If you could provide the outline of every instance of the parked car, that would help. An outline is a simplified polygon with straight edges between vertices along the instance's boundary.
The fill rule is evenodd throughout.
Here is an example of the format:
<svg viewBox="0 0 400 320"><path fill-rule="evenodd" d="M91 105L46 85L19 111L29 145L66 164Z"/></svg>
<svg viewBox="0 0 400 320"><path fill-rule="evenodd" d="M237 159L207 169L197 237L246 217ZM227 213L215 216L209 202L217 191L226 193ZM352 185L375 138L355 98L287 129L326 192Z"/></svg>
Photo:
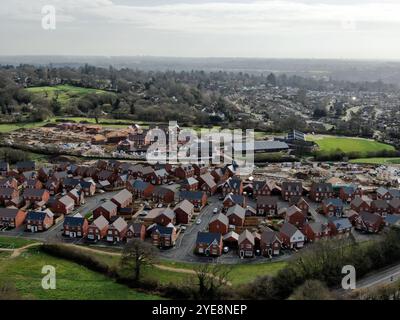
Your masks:
<svg viewBox="0 0 400 320"><path fill-rule="evenodd" d="M223 249L224 254L225 253L228 253L229 251L229 247L225 246Z"/></svg>
<svg viewBox="0 0 400 320"><path fill-rule="evenodd" d="M201 219L197 219L196 223L197 225L201 224Z"/></svg>
<svg viewBox="0 0 400 320"><path fill-rule="evenodd" d="M214 208L213 211L214 214L217 214L218 212L218 208Z"/></svg>

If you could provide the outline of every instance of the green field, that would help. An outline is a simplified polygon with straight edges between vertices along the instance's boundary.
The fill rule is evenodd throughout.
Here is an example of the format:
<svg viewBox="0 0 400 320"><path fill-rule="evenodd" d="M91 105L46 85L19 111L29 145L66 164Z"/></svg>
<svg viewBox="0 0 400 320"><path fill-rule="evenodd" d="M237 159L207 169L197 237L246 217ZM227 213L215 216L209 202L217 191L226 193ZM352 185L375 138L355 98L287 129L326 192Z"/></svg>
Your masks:
<svg viewBox="0 0 400 320"><path fill-rule="evenodd" d="M382 151L385 150L390 151L394 151L395 149L393 146L367 139L357 138L343 137L329 136L325 136L315 135L317 136L308 135L306 140L313 141L318 145L321 152L331 152L339 149L346 153L356 152L363 153Z"/></svg>
<svg viewBox="0 0 400 320"><path fill-rule="evenodd" d="M7 248L11 249L20 248L33 243L36 243L37 241L21 238L1 237L0 238L0 248Z"/></svg>
<svg viewBox="0 0 400 320"><path fill-rule="evenodd" d="M73 99L78 99L88 94L108 94L109 92L102 90L87 88L77 87L69 85L60 85L56 86L49 87L51 86L35 87L27 88L26 90L31 93L35 95L39 96L43 98L50 99L57 97L59 102L63 105L65 105Z"/></svg>
<svg viewBox="0 0 400 320"><path fill-rule="evenodd" d="M360 159L356 159L350 160L351 163L366 164L375 164L379 165L384 164L400 164L400 158L358 158Z"/></svg>
<svg viewBox="0 0 400 320"><path fill-rule="evenodd" d="M20 294L23 298L32 299L56 300L60 299L67 300L139 300L160 299L157 296L141 293L125 286L117 283L103 275L89 270L86 268L75 263L53 257L40 252L38 249L30 249L17 258L12 259L5 255L0 255L0 280L7 281L12 281ZM44 290L41 286L41 282L44 275L41 273L43 265L50 265L56 267L56 282L57 288L54 290Z"/></svg>

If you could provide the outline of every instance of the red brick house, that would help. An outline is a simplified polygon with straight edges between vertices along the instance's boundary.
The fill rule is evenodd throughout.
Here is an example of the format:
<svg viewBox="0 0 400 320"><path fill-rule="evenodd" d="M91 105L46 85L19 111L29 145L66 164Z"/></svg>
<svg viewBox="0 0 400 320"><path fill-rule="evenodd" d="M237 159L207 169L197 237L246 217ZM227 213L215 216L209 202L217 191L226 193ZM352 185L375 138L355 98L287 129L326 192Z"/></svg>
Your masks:
<svg viewBox="0 0 400 320"><path fill-rule="evenodd" d="M252 184L253 188L252 189L253 194L253 198L257 199L260 196L270 196L275 188L276 187L274 182L273 181L265 180L263 181L253 181Z"/></svg>
<svg viewBox="0 0 400 320"><path fill-rule="evenodd" d="M389 212L393 214L400 214L400 199L398 198L393 198L393 199L389 201L388 206L389 204Z"/></svg>
<svg viewBox="0 0 400 320"><path fill-rule="evenodd" d="M205 174L206 173L208 169L206 165L204 164L195 164L191 165L193 166L195 176L200 177L200 176Z"/></svg>
<svg viewBox="0 0 400 320"><path fill-rule="evenodd" d="M230 226L231 225L233 225L237 227L242 227L244 223L245 218L245 214L246 210L242 207L238 205L236 205L234 206L229 208L226 215L228 218Z"/></svg>
<svg viewBox="0 0 400 320"><path fill-rule="evenodd" d="M303 190L302 183L300 182L296 182L286 181L282 183L281 190L282 198L286 201L290 201L288 200L292 197L298 197L302 196Z"/></svg>
<svg viewBox="0 0 400 320"><path fill-rule="evenodd" d="M266 257L270 257L274 256L279 255L281 250L282 244L282 242L279 236L279 233L270 229L271 228L267 228L262 232L261 237L260 244L261 254Z"/></svg>
<svg viewBox="0 0 400 320"><path fill-rule="evenodd" d="M310 206L308 202L302 197L291 197L289 201L289 206L295 205L296 206L306 215L308 215Z"/></svg>
<svg viewBox="0 0 400 320"><path fill-rule="evenodd" d="M27 202L40 202L47 203L49 199L50 195L49 191L48 191L44 189L25 189L22 196L26 203Z"/></svg>
<svg viewBox="0 0 400 320"><path fill-rule="evenodd" d="M387 201L388 200L378 199L377 200L373 200L371 203L371 212L381 215L383 217L385 217L389 212L390 214L390 207Z"/></svg>
<svg viewBox="0 0 400 320"><path fill-rule="evenodd" d="M358 216L355 221L355 229L370 233L377 233L381 230L384 225L384 221L383 217L377 214L368 212L361 212Z"/></svg>
<svg viewBox="0 0 400 320"><path fill-rule="evenodd" d="M243 207L246 207L247 203L246 198L245 196L231 193L230 193L226 195L224 200L223 201L223 205L224 209L227 209L237 204Z"/></svg>
<svg viewBox="0 0 400 320"><path fill-rule="evenodd" d="M61 188L61 183L59 181L53 180L48 180L45 185L45 189L47 189L49 191L50 195L54 195L60 192Z"/></svg>
<svg viewBox="0 0 400 320"><path fill-rule="evenodd" d="M228 233L229 225L229 220L225 214L219 213L218 215L214 215L211 219L209 223L209 232L214 233L219 233L223 235L226 235L224 234Z"/></svg>
<svg viewBox="0 0 400 320"><path fill-rule="evenodd" d="M292 206L288 208L287 207L285 217L285 221L301 229L306 222L307 218L307 217L299 208L295 206Z"/></svg>
<svg viewBox="0 0 400 320"><path fill-rule="evenodd" d="M200 211L207 203L207 195L205 192L201 191L188 191L184 190L179 192L179 201L187 200L193 204L195 212L196 211Z"/></svg>
<svg viewBox="0 0 400 320"><path fill-rule="evenodd" d="M239 247L239 256L242 258L249 257L253 257L254 255L255 243L255 239L252 233L246 229L239 235L238 243Z"/></svg>
<svg viewBox="0 0 400 320"><path fill-rule="evenodd" d="M156 186L153 191L151 197L153 201L158 202L165 203L165 204L173 202L175 198L175 194L172 190L165 187L160 186Z"/></svg>
<svg viewBox="0 0 400 320"><path fill-rule="evenodd" d="M26 220L26 230L32 232L32 233L45 231L49 229L54 223L54 217L53 213L49 210L44 210L46 211L30 211L27 213Z"/></svg>
<svg viewBox="0 0 400 320"><path fill-rule="evenodd" d="M79 206L85 203L84 193L80 190L76 189L71 189L67 194L68 196L74 200L74 204L77 206Z"/></svg>
<svg viewBox="0 0 400 320"><path fill-rule="evenodd" d="M328 224L330 229L330 232L331 236L335 237L340 239L349 237L351 233L352 229L352 225L349 219L347 218L334 219L330 219Z"/></svg>
<svg viewBox="0 0 400 320"><path fill-rule="evenodd" d="M175 168L174 175L179 178L182 179L192 177L196 174L192 165L184 165L182 166L177 166L179 167Z"/></svg>
<svg viewBox="0 0 400 320"><path fill-rule="evenodd" d="M217 185L213 177L210 173L206 173L199 176L200 185L200 189L205 192L209 195L213 195L216 191L217 189Z"/></svg>
<svg viewBox="0 0 400 320"><path fill-rule="evenodd" d="M0 227L4 228L17 228L21 226L24 222L27 214L26 212L17 208L0 208Z"/></svg>
<svg viewBox="0 0 400 320"><path fill-rule="evenodd" d="M96 219L95 219L91 225L89 225L87 233L87 238L90 240L94 241L98 241L104 238L107 234L109 223L105 217L101 215Z"/></svg>
<svg viewBox="0 0 400 320"><path fill-rule="evenodd" d="M165 226L156 225L151 234L152 242L153 245L162 248L166 248L175 246L177 236L175 227L171 225Z"/></svg>
<svg viewBox="0 0 400 320"><path fill-rule="evenodd" d="M350 203L356 196L361 197L362 195L362 191L361 189L354 186L343 186L345 187L341 187L339 191L339 198L344 202Z"/></svg>
<svg viewBox="0 0 400 320"><path fill-rule="evenodd" d="M127 234L126 232L127 241L129 241L136 238L136 239L145 240L146 233L146 229L143 223L133 223L128 226Z"/></svg>
<svg viewBox="0 0 400 320"><path fill-rule="evenodd" d="M305 240L305 236L298 228L291 224L287 222L281 226L279 233L279 237L282 241L282 244L287 248L293 249L294 248L302 248L304 245Z"/></svg>
<svg viewBox="0 0 400 320"><path fill-rule="evenodd" d="M174 211L176 215L176 223L179 224L189 224L189 223L194 212L194 206L191 202L187 200L183 200L175 206Z"/></svg>
<svg viewBox="0 0 400 320"><path fill-rule="evenodd" d="M74 208L74 200L69 196L67 195L60 198L55 201L52 207L52 211L57 214L60 214L67 215L73 212Z"/></svg>
<svg viewBox="0 0 400 320"><path fill-rule="evenodd" d="M221 233L203 232L198 232L196 243L195 252L200 255L211 256L220 256L222 253L223 246L223 242Z"/></svg>
<svg viewBox="0 0 400 320"><path fill-rule="evenodd" d="M313 242L319 240L323 238L328 238L330 235L330 228L328 224L326 224L318 222L312 222L310 223L306 223L303 228L303 233L306 237L306 240Z"/></svg>
<svg viewBox="0 0 400 320"><path fill-rule="evenodd" d="M223 244L229 248L236 249L238 248L239 235L234 231L230 231L223 236Z"/></svg>
<svg viewBox="0 0 400 320"><path fill-rule="evenodd" d="M131 205L133 201L133 196L131 192L130 192L126 189L125 189L121 191L112 198L111 197L111 201L117 205L118 209L123 208L125 208Z"/></svg>
<svg viewBox="0 0 400 320"><path fill-rule="evenodd" d="M106 201L98 207L93 211L93 218L96 219L100 216L104 216L109 222L111 219L111 218L117 215L117 206L114 202L110 201Z"/></svg>
<svg viewBox="0 0 400 320"><path fill-rule="evenodd" d="M123 218L119 217L111 224L109 226L106 239L109 242L116 243L121 242L125 239L128 226L126 222Z"/></svg>
<svg viewBox="0 0 400 320"><path fill-rule="evenodd" d="M381 187L376 190L376 195L377 199L388 200L392 199L392 195L389 191L389 190L383 187Z"/></svg>
<svg viewBox="0 0 400 320"><path fill-rule="evenodd" d="M42 182L38 179L28 179L25 183L26 188L42 189L43 187L43 186Z"/></svg>
<svg viewBox="0 0 400 320"><path fill-rule="evenodd" d="M63 235L67 237L73 238L77 238L86 237L88 233L88 229L89 225L88 220L80 216L68 216L64 218L63 229Z"/></svg>
<svg viewBox="0 0 400 320"><path fill-rule="evenodd" d="M241 195L243 192L243 181L237 178L230 178L222 184L222 194L225 196L230 193L237 194Z"/></svg>
<svg viewBox="0 0 400 320"><path fill-rule="evenodd" d="M275 216L277 213L277 199L271 196L259 195L257 198L257 206L256 204L257 215L264 216Z"/></svg>
<svg viewBox="0 0 400 320"><path fill-rule="evenodd" d="M365 196L363 197L355 197L354 200L351 201L350 205L352 210L359 213L362 212L369 212L371 209L371 204L372 200L369 198Z"/></svg>
<svg viewBox="0 0 400 320"><path fill-rule="evenodd" d="M132 193L135 198L144 199L151 198L155 186L147 182L145 182L141 180L129 180L127 183L127 189Z"/></svg>
<svg viewBox="0 0 400 320"><path fill-rule="evenodd" d="M324 199L322 202L322 211L325 216L330 217L336 216L337 217L341 217L343 214L344 204L342 200L338 198L330 198L328 199Z"/></svg>
<svg viewBox="0 0 400 320"><path fill-rule="evenodd" d="M11 188L0 188L0 203L4 205L6 202L16 198L19 197L19 192L17 189Z"/></svg>
<svg viewBox="0 0 400 320"><path fill-rule="evenodd" d="M333 188L331 183L313 183L310 190L310 199L311 199L316 202L320 202L325 199L332 198L334 195Z"/></svg>
<svg viewBox="0 0 400 320"><path fill-rule="evenodd" d="M183 183L183 187L188 191L197 191L199 186L199 181L193 177L190 177L186 179L185 180Z"/></svg>
<svg viewBox="0 0 400 320"><path fill-rule="evenodd" d="M169 208L167 208L163 210L154 218L154 223L158 224L159 225L166 226L170 224L172 224L174 225L176 220L176 216L175 212L171 209Z"/></svg>

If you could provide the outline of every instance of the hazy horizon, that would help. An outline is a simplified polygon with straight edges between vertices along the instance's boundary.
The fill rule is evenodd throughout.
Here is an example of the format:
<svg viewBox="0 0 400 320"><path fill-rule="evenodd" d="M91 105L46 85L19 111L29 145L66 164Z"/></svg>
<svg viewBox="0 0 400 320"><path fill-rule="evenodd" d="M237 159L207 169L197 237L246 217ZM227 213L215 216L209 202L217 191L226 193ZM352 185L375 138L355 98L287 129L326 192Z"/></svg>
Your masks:
<svg viewBox="0 0 400 320"><path fill-rule="evenodd" d="M394 61L400 58L400 43L396 41L400 24L400 3L395 0L297 0L169 0L4 0L0 14L0 39L3 44L0 55L5 56L54 56L58 55L69 56L134 57L141 56L161 57L214 58L302 59L365 60ZM42 28L42 7L50 4L56 8L56 30L46 30Z"/></svg>

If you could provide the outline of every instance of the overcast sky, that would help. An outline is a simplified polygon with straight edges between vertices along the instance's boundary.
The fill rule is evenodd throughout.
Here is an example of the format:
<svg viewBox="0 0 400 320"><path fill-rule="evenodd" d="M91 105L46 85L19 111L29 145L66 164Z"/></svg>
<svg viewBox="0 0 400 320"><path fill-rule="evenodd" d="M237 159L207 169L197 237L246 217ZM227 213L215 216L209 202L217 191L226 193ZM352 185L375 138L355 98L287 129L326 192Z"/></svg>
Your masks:
<svg viewBox="0 0 400 320"><path fill-rule="evenodd" d="M129 56L138 55L192 57L338 58L363 59L400 59L400 0L174 0L0 0L0 55L12 55L17 54ZM42 17L41 10L44 5L54 5L57 11L56 30L44 30L41 23Z"/></svg>

